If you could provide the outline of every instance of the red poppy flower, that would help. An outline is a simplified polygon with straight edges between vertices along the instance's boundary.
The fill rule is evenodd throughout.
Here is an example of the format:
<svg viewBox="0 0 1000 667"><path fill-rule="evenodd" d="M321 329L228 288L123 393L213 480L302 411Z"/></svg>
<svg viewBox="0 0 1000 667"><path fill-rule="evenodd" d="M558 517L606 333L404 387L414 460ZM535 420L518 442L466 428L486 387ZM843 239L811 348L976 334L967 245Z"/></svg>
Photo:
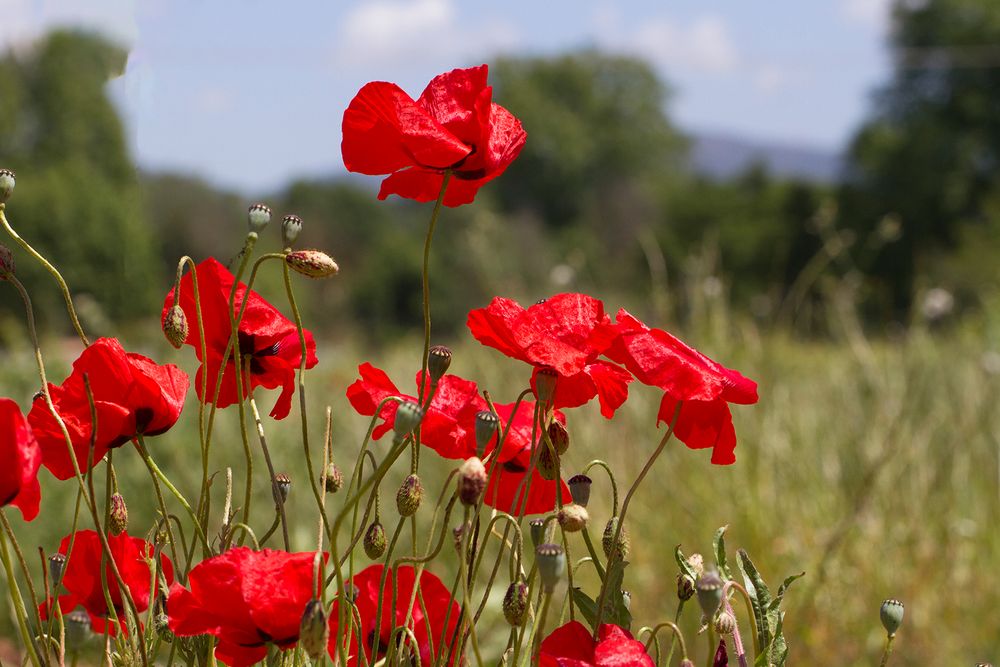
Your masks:
<svg viewBox="0 0 1000 667"><path fill-rule="evenodd" d="M117 624L106 624L107 619L111 616L102 586L101 564L102 550L98 534L92 530L77 531L69 553L71 536L64 537L60 544L59 554L69 555L62 578L62 585L68 593L59 597L60 608L65 614L81 605L89 615L93 632L115 635L118 627L125 628L125 603L109 564L105 564L105 574ZM107 537L113 559L140 614L146 610L157 592L157 586L151 575L150 563L154 555L154 548L152 544L123 532L117 536L109 534ZM159 568L168 584L173 582L173 565L166 555L160 554ZM47 619L53 600L40 606L41 619Z"/></svg>
<svg viewBox="0 0 1000 667"><path fill-rule="evenodd" d="M391 194L423 202L433 201L439 196L445 170L453 172L443 202L452 207L472 202L479 188L502 173L521 151L527 137L519 120L504 108L492 102L492 87L487 85L488 67L482 66L466 69L457 69L434 78L416 101L394 83L372 81L361 88L344 113L342 150L345 166L349 171L372 175L390 174L382 183L378 198L384 199Z"/></svg>
<svg viewBox="0 0 1000 667"><path fill-rule="evenodd" d="M243 299L247 298L247 305L237 333L239 354L244 360L243 390L248 396L258 385L270 389L281 387L282 391L270 414L275 419L282 419L288 415L295 386L295 373L301 361L301 346L296 326L254 291L247 292L246 287L241 281L236 290L233 315L238 315ZM181 279L179 303L190 324L186 344L191 345L202 363L197 372L195 384L201 402L211 402L216 393L216 381L232 332L228 310L229 296L235 278L223 265L213 258L208 258L196 267L204 328L207 358L203 360L191 277L188 273ZM221 408L237 403L235 364L231 354L222 377L217 406ZM317 363L315 342L311 333L305 330L307 353L306 368L312 368ZM163 319L175 302L172 289L164 302ZM207 396L202 396L202 375L207 372Z"/></svg>
<svg viewBox="0 0 1000 667"><path fill-rule="evenodd" d="M639 381L665 390L658 414L658 422L672 422L678 400L683 402L674 431L675 435L691 449L713 448L711 462L717 464L735 463L736 436L728 403L754 404L758 399L756 383L710 359L663 330L650 328L624 310L620 310L614 324L608 329L616 334L606 353L608 357L623 364Z"/></svg>
<svg viewBox="0 0 1000 667"><path fill-rule="evenodd" d="M354 576L350 583L358 589L354 602L358 611L365 655L370 665L385 656L393 629L404 625L417 574L412 566L402 566L386 576L385 593L380 597L380 587L384 566L377 563L366 568ZM447 652L461 614L460 607L441 580L433 574L425 570L421 573L420 589L424 605L419 598L414 601L410 616L412 629L419 648L421 664L430 665L432 652L438 657L439 645ZM330 657L336 656L337 650L334 640L337 634L339 601L335 601L331 612ZM356 649L358 637L354 636L351 641L348 667L353 667L359 663ZM396 609L392 610L393 575L396 583ZM449 664L458 665L461 657L456 654ZM380 598L382 603L381 620L377 617ZM372 656L373 645L377 649ZM376 642L376 625L378 633Z"/></svg>
<svg viewBox="0 0 1000 667"><path fill-rule="evenodd" d="M97 417L97 430L93 454L94 465L100 461L109 449L121 446L139 434L150 436L161 434L173 426L179 417L189 383L187 375L175 365L159 365L142 355L125 351L115 338L101 338L85 349L74 363L70 376L60 386L48 385L51 398L70 435L78 466L82 472L86 472L91 440L91 409L83 376L89 381ZM66 448L64 435L41 395L34 400L28 419L41 448L43 465L59 479L64 480L74 476L73 465Z"/></svg>
<svg viewBox="0 0 1000 667"><path fill-rule="evenodd" d="M605 312L601 301L583 294L568 293L554 296L526 309L510 299L496 297L487 308L473 310L469 314L467 324L474 337L483 344L495 348L507 356L527 362L536 368L531 379L534 388L538 369L549 368L558 374L554 398L554 407L577 407L598 396L603 416L610 418L626 399L631 375L619 366L598 358L611 343L610 319Z"/></svg>
<svg viewBox="0 0 1000 667"><path fill-rule="evenodd" d="M314 583L314 552L291 553L266 549L258 551L239 546L202 562L192 569L189 576L190 591L177 584L171 587L167 605L169 627L178 636L209 634L219 639L214 654L222 662L233 667L243 667L266 658L268 643L273 644L283 650L294 647L298 641L302 615L308 602L318 594L318 588Z"/></svg>
<svg viewBox="0 0 1000 667"><path fill-rule="evenodd" d="M539 663L540 667L637 667L642 666L655 667L654 662L645 650L642 643L634 639L629 632L616 625L610 624L601 625L598 635L598 640L594 641L590 632L584 625L576 621L572 621L553 631L540 645Z"/></svg>
<svg viewBox="0 0 1000 667"><path fill-rule="evenodd" d="M19 407L12 399L0 398L0 460L3 464L0 468L0 506L13 505L19 508L25 521L30 521L38 515L40 501L40 488L37 475L42 459L41 450Z"/></svg>

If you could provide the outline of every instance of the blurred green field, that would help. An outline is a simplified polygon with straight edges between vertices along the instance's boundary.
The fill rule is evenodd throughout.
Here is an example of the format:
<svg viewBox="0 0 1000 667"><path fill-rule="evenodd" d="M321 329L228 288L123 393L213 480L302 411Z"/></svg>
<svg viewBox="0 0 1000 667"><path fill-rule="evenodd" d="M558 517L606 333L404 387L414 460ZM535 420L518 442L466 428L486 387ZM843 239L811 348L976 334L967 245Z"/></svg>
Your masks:
<svg viewBox="0 0 1000 667"><path fill-rule="evenodd" d="M735 466L711 467L707 454L671 443L637 496L628 520L634 549L625 585L631 592L635 628L673 618L676 607L674 545L710 555L713 530L727 523L730 550L745 546L769 583L804 569L808 574L788 593L785 626L791 649L791 664L870 665L879 658L884 634L877 619L880 600L894 596L906 603L906 618L896 643L895 664L974 664L1000 655L1000 616L994 612L1000 589L996 568L1000 560L1000 418L995 405L1000 392L1000 357L988 347L984 324L969 325L938 334L916 330L900 340L873 342L847 331L842 342L804 343L729 322L722 308L709 310L698 329L676 332L700 349L760 382L760 404L733 408L739 438ZM320 365L308 375L311 435L319 446L324 405L333 406L335 461L348 472L368 423L352 411L343 393L365 359L385 368L405 391L411 386L421 341L412 338L374 355L337 340L319 346ZM595 457L608 460L626 489L660 436L653 427L659 392L634 384L628 402L612 422L602 419L595 404L567 412L572 443L564 464L567 477ZM297 411L284 422L265 424L276 467L289 473L293 481L290 509L293 549L315 548L316 514L305 480ZM456 342L452 372L478 381L498 402L512 401L528 379L528 369L468 339ZM37 545L51 552L69 530L75 489L43 472L43 514L29 525L7 512L33 564ZM188 498L196 497L199 477L196 405L192 395L180 425L149 443L150 451ZM121 449L114 460L130 512L130 533L141 534L151 526L154 504L146 471L136 453ZM236 488L243 488L243 457L235 408L222 412L211 457L212 470L234 469ZM34 389L31 355L25 350L4 352L0 391L26 405ZM254 441L256 505L251 524L260 536L273 518L263 457ZM508 581L501 574L482 634L484 649L492 654L507 637L498 604ZM131 340L148 339L135 332L124 337L127 346L193 370L191 349L175 352L157 341L144 348ZM595 473L591 532L598 536L608 517L611 496L604 477ZM450 464L425 449L420 469L430 496L436 497ZM75 351L72 344L51 340L45 344L51 378L59 381ZM395 525L394 492L405 466L382 490L383 520L388 529ZM682 623L699 654L705 651L704 638L693 639L698 619L690 606ZM212 531L218 530L223 488L217 481ZM4 615L0 633L12 636L11 616ZM258 396L262 412L269 410L274 395ZM582 583L593 592L595 583L584 565ZM581 541L573 540L574 558L585 552ZM343 493L328 500L332 509L343 503ZM168 496L168 505L181 515L182 509ZM431 569L445 576L443 563ZM429 521L425 504L418 515Z"/></svg>

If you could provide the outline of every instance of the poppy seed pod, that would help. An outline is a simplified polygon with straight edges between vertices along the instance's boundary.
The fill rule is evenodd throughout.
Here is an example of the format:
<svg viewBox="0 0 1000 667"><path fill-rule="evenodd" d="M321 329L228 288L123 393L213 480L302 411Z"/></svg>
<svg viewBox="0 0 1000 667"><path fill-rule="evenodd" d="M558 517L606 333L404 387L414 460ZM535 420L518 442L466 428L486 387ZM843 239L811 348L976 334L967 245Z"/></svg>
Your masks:
<svg viewBox="0 0 1000 667"><path fill-rule="evenodd" d="M555 450L560 456L564 455L568 449L569 445L569 436L568 431L565 425L557 420L553 420L549 425L547 429L547 435Z"/></svg>
<svg viewBox="0 0 1000 667"><path fill-rule="evenodd" d="M618 517L612 517L606 525L602 538L602 548L607 558L612 558L614 537L618 527ZM621 560L625 560L628 556L630 552L630 542L626 528L623 525L618 539L616 557Z"/></svg>
<svg viewBox="0 0 1000 667"><path fill-rule="evenodd" d="M487 484L487 472L481 460L477 457L471 457L462 464L459 469L457 485L459 498L462 503L467 506L477 505Z"/></svg>
<svg viewBox="0 0 1000 667"><path fill-rule="evenodd" d="M323 480L325 488L328 493L335 493L342 488L343 482L343 476L341 471L337 465L332 461L328 463Z"/></svg>
<svg viewBox="0 0 1000 667"><path fill-rule="evenodd" d="M589 517L587 511L583 506L575 504L569 504L561 508L557 514L557 521L564 531L569 532L578 532L586 527Z"/></svg>
<svg viewBox="0 0 1000 667"><path fill-rule="evenodd" d="M423 418L423 411L418 404L412 401L403 401L398 407L396 412L394 424L394 440L397 444L413 432L420 424Z"/></svg>
<svg viewBox="0 0 1000 667"><path fill-rule="evenodd" d="M0 244L0 280L5 280L7 275L13 275L15 272L15 264L12 252L7 246Z"/></svg>
<svg viewBox="0 0 1000 667"><path fill-rule="evenodd" d="M187 319L183 309L178 305L173 305L167 312L163 319L162 328L166 338L174 348L180 349L187 339L189 331Z"/></svg>
<svg viewBox="0 0 1000 667"><path fill-rule="evenodd" d="M290 477L284 473L278 473L274 476L273 485L275 500L278 503L284 504L290 491L291 483Z"/></svg>
<svg viewBox="0 0 1000 667"><path fill-rule="evenodd" d="M123 496L119 493L113 493L110 499L110 509L108 523L108 528L111 533L116 536L126 531L128 523L128 510Z"/></svg>
<svg viewBox="0 0 1000 667"><path fill-rule="evenodd" d="M310 278L324 278L336 275L339 271L339 266L327 253L314 249L291 251L284 258L288 267L300 274Z"/></svg>
<svg viewBox="0 0 1000 667"><path fill-rule="evenodd" d="M504 616L507 621L511 626L518 627L522 626L527 618L528 604L528 587L523 581L519 581L511 583L503 599L502 608Z"/></svg>
<svg viewBox="0 0 1000 667"><path fill-rule="evenodd" d="M65 635L67 648L74 652L82 648L91 635L91 624L89 616L85 611L78 609L65 615Z"/></svg>
<svg viewBox="0 0 1000 667"><path fill-rule="evenodd" d="M547 481L552 481L557 478L559 471L559 460L558 455L548 445L543 443L540 447L536 464L536 467L540 476Z"/></svg>
<svg viewBox="0 0 1000 667"><path fill-rule="evenodd" d="M545 592L551 594L565 571L566 561L564 549L560 545L550 544L543 544L536 548L536 561L541 583Z"/></svg>
<svg viewBox="0 0 1000 667"><path fill-rule="evenodd" d="M677 593L679 600L685 601L690 599L695 593L694 579L683 573L679 573L677 576Z"/></svg>
<svg viewBox="0 0 1000 667"><path fill-rule="evenodd" d="M271 217L271 210L268 206L258 203L250 206L248 210L248 225L251 232L259 233L269 224Z"/></svg>
<svg viewBox="0 0 1000 667"><path fill-rule="evenodd" d="M445 374L450 366L452 359L452 350L446 346L440 345L435 345L428 350L428 372L433 383L437 383Z"/></svg>
<svg viewBox="0 0 1000 667"><path fill-rule="evenodd" d="M537 518L530 521L529 524L530 536L533 546L536 548L545 542L545 524L544 519Z"/></svg>
<svg viewBox="0 0 1000 667"><path fill-rule="evenodd" d="M64 571L66 566L67 558L64 554L56 553L48 557L48 566L52 589L56 589L61 582Z"/></svg>
<svg viewBox="0 0 1000 667"><path fill-rule="evenodd" d="M329 635L329 625L322 600L313 598L307 603L300 622L299 644L309 657L315 661L323 654L327 647Z"/></svg>
<svg viewBox="0 0 1000 667"><path fill-rule="evenodd" d="M732 635L736 629L736 620L733 614L727 611L722 611L715 617L714 624L715 631L721 636L725 636Z"/></svg>
<svg viewBox="0 0 1000 667"><path fill-rule="evenodd" d="M904 614L904 606L898 599L888 599L882 602L880 610L880 619L889 636L893 636L901 625Z"/></svg>
<svg viewBox="0 0 1000 667"><path fill-rule="evenodd" d="M421 503L423 494L423 488L418 475L412 474L406 477L397 492L396 497L396 503L399 514L404 517L409 517L416 513Z"/></svg>
<svg viewBox="0 0 1000 667"><path fill-rule="evenodd" d="M385 530L381 523L376 519L369 527L366 532L363 539L363 545L366 555L372 560L378 560L385 552L387 544Z"/></svg>
<svg viewBox="0 0 1000 667"><path fill-rule="evenodd" d="M557 372L553 369L546 367L537 369L534 377L535 383L535 395L537 400L543 404L551 401L554 395L558 378Z"/></svg>
<svg viewBox="0 0 1000 667"><path fill-rule="evenodd" d="M722 599L724 582L715 571L708 571L698 578L695 583L695 587L699 602L705 617L709 619L713 618L721 603Z"/></svg>
<svg viewBox="0 0 1000 667"><path fill-rule="evenodd" d="M499 427L499 418L492 412L488 410L484 410L477 413L475 419L475 436L477 448L477 453L481 457L485 454L486 448L496 433Z"/></svg>
<svg viewBox="0 0 1000 667"><path fill-rule="evenodd" d="M574 503L585 508L589 502L592 482L591 478L586 475L578 474L572 477L568 480L568 484Z"/></svg>
<svg viewBox="0 0 1000 667"><path fill-rule="evenodd" d="M286 215L283 219L281 228L283 244L285 248L291 248L301 232L302 226L302 219L296 215Z"/></svg>
<svg viewBox="0 0 1000 667"><path fill-rule="evenodd" d="M14 172L8 169L0 169L0 203L5 203L14 191L16 181Z"/></svg>

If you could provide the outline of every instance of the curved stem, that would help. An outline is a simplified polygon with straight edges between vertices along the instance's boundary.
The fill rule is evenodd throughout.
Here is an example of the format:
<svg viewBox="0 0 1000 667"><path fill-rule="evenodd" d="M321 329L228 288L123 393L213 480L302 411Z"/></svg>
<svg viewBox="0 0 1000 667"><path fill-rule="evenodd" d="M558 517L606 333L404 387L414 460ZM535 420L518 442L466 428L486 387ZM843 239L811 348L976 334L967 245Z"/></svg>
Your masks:
<svg viewBox="0 0 1000 667"><path fill-rule="evenodd" d="M210 547L204 530L191 506L156 464L146 449L142 436L138 435L135 441L136 448L144 462L150 470L167 488L175 497L185 509L191 517L197 533L207 551Z"/></svg>
<svg viewBox="0 0 1000 667"><path fill-rule="evenodd" d="M419 389L418 403L423 405L426 373L428 365L428 356L430 345L431 322L430 309L429 262L431 245L436 225L451 176L451 170L446 170L443 177L442 185L429 222L423 250L422 281L423 307L424 339L422 361L421 385Z"/></svg>
<svg viewBox="0 0 1000 667"><path fill-rule="evenodd" d="M682 653L682 659L686 659L688 654L685 641L682 632L676 623L667 621L654 626L651 630L651 634L649 639L645 645L645 650L648 652L659 630L665 628L670 628L673 635L672 642L679 641Z"/></svg>
<svg viewBox="0 0 1000 667"><path fill-rule="evenodd" d="M739 591L744 602L750 625L754 648L754 659L761 653L758 636L758 629L751 600L747 590L740 584L733 580L727 581L723 591L723 598L726 599L726 594L729 588L733 588Z"/></svg>
<svg viewBox="0 0 1000 667"><path fill-rule="evenodd" d="M583 474L588 474L593 467L600 467L605 470L609 478L612 489L613 499L613 507L612 516L618 516L619 499L618 486L614 475L609 465L605 461L598 459L594 459L583 469Z"/></svg>

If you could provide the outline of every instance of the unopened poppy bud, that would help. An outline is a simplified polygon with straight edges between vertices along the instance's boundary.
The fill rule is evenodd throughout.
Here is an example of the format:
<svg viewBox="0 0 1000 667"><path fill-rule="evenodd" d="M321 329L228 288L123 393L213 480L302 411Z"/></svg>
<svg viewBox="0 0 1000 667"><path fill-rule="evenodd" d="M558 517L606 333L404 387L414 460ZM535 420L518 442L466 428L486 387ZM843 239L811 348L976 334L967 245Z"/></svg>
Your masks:
<svg viewBox="0 0 1000 667"><path fill-rule="evenodd" d="M387 545L384 527L377 519L370 525L365 534L363 541L363 545L366 555L373 560L377 560L384 554Z"/></svg>
<svg viewBox="0 0 1000 667"><path fill-rule="evenodd" d="M283 218L281 227L283 244L285 248L291 248L301 232L302 226L302 220L299 216L293 215L287 215Z"/></svg>
<svg viewBox="0 0 1000 667"><path fill-rule="evenodd" d="M902 622L904 614L904 606L898 599L888 599L882 602L880 610L880 619L883 626L890 636L894 635L900 626Z"/></svg>
<svg viewBox="0 0 1000 667"><path fill-rule="evenodd" d="M284 473L278 473L274 476L273 483L273 487L275 498L275 502L283 504L287 499L292 484L289 476Z"/></svg>
<svg viewBox="0 0 1000 667"><path fill-rule="evenodd" d="M323 481L325 488L328 493L335 493L341 489L343 484L343 476L341 471L337 465L331 461L327 466Z"/></svg>
<svg viewBox="0 0 1000 667"><path fill-rule="evenodd" d="M551 594L565 571L566 561L564 550L561 546L553 544L543 544L536 548L536 561L541 583L545 592Z"/></svg>
<svg viewBox="0 0 1000 667"><path fill-rule="evenodd" d="M477 448L477 452L480 457L485 455L487 445L491 442L499 427L499 418L492 412L488 410L477 412L475 420L475 436Z"/></svg>
<svg viewBox="0 0 1000 667"><path fill-rule="evenodd" d="M12 252L7 246L0 244L0 280L6 280L8 275L13 275L15 272L15 263Z"/></svg>
<svg viewBox="0 0 1000 667"><path fill-rule="evenodd" d="M258 203L250 206L248 212L248 224L251 232L259 233L269 224L271 217L271 209L266 205Z"/></svg>
<svg viewBox="0 0 1000 667"><path fill-rule="evenodd" d="M169 627L169 620L167 614L162 612L155 614L153 621L154 630L162 641L166 643L172 643L176 637Z"/></svg>
<svg viewBox="0 0 1000 667"><path fill-rule="evenodd" d="M450 366L452 359L452 353L451 349L443 345L435 345L428 350L428 372L433 383L437 383L445 374Z"/></svg>
<svg viewBox="0 0 1000 667"><path fill-rule="evenodd" d="M504 617L511 626L518 627L522 626L527 618L528 604L528 588L526 584L518 580L517 582L511 583L504 597L502 605Z"/></svg>
<svg viewBox="0 0 1000 667"><path fill-rule="evenodd" d="M119 493L113 493L110 499L110 508L108 526L109 531L114 535L118 535L122 533L127 529L128 521L128 513L126 504L123 496Z"/></svg>
<svg viewBox="0 0 1000 667"><path fill-rule="evenodd" d="M553 481L557 478L559 471L559 461L558 456L548 445L543 443L538 453L536 467L542 478L549 481Z"/></svg>
<svg viewBox="0 0 1000 667"><path fill-rule="evenodd" d="M0 169L0 203L5 203L12 194L15 187L15 176L14 172L8 169Z"/></svg>
<svg viewBox="0 0 1000 667"><path fill-rule="evenodd" d="M705 572L704 563L704 557L699 553L693 553L687 558L687 562L695 572L697 576L701 576Z"/></svg>
<svg viewBox="0 0 1000 667"><path fill-rule="evenodd" d="M679 573L677 576L677 593L679 600L685 601L690 599L695 594L695 582L693 578L683 573Z"/></svg>
<svg viewBox="0 0 1000 667"><path fill-rule="evenodd" d="M467 506L477 505L488 482L486 468L478 457L471 457L464 462L459 469L457 485L459 498L462 503Z"/></svg>
<svg viewBox="0 0 1000 667"><path fill-rule="evenodd" d="M708 571L698 578L695 583L695 587L700 606L701 606L704 616L709 619L713 618L721 603L723 595L723 589L724 583L715 571Z"/></svg>
<svg viewBox="0 0 1000 667"><path fill-rule="evenodd" d="M64 620L66 644L67 648L73 651L78 650L82 648L91 635L91 624L89 616L85 611L78 609L65 615Z"/></svg>
<svg viewBox="0 0 1000 667"><path fill-rule="evenodd" d="M561 508L557 514L557 521L564 531L569 532L578 532L586 527L589 517L587 510L582 505L570 504Z"/></svg>
<svg viewBox="0 0 1000 667"><path fill-rule="evenodd" d="M558 375L554 369L544 367L537 370L534 377L535 383L535 395L537 400L542 403L547 403L551 401L553 397L558 379Z"/></svg>
<svg viewBox="0 0 1000 667"><path fill-rule="evenodd" d="M564 455L568 450L569 444L569 435L565 425L554 419L549 425L547 429L547 435L555 450L560 456Z"/></svg>
<svg viewBox="0 0 1000 667"><path fill-rule="evenodd" d="M736 620L732 613L727 611L723 611L715 617L714 626L715 631L721 636L727 636L733 634L736 629Z"/></svg>
<svg viewBox="0 0 1000 667"><path fill-rule="evenodd" d="M572 477L568 480L568 484L574 503L583 507L587 506L589 502L592 482L591 478L586 475L578 474Z"/></svg>
<svg viewBox="0 0 1000 667"><path fill-rule="evenodd" d="M52 589L56 589L61 582L67 560L65 555L60 553L52 554L48 559L48 566Z"/></svg>
<svg viewBox="0 0 1000 667"><path fill-rule="evenodd" d="M530 537L532 542L533 547L537 548L537 547L545 542L545 524L544 519L537 518L530 521L529 524Z"/></svg>
<svg viewBox="0 0 1000 667"><path fill-rule="evenodd" d="M394 424L394 439L397 444L413 432L419 426L423 416L423 411L418 404L412 401L403 401L398 407L396 412Z"/></svg>
<svg viewBox="0 0 1000 667"><path fill-rule="evenodd" d="M311 599L307 604L301 618L299 638L299 644L308 656L315 661L326 651L329 635L329 626L323 603L320 599Z"/></svg>
<svg viewBox="0 0 1000 667"><path fill-rule="evenodd" d="M404 517L409 517L416 513L421 503L423 495L423 488L418 475L412 474L406 477L397 492L396 497L397 508L400 515Z"/></svg>
<svg viewBox="0 0 1000 667"><path fill-rule="evenodd" d="M285 255L285 262L290 268L298 273L311 278L324 278L336 275L339 271L339 266L327 253L313 249L292 251Z"/></svg>
<svg viewBox="0 0 1000 667"><path fill-rule="evenodd" d="M188 338L189 329L185 311L178 305L174 305L168 310L166 315L163 320L162 329L167 339L174 348L180 349Z"/></svg>
<svg viewBox="0 0 1000 667"><path fill-rule="evenodd" d="M470 526L469 522L464 522L452 529L453 543L455 549L461 551L464 538L467 530L469 530Z"/></svg>
<svg viewBox="0 0 1000 667"><path fill-rule="evenodd" d="M607 558L612 559L612 551L616 552L615 558L622 560L626 559L630 552L630 542L626 528L623 526L618 537L617 550L613 549L615 535L617 531L619 521L617 517L613 517L607 522L602 538L602 548Z"/></svg>

